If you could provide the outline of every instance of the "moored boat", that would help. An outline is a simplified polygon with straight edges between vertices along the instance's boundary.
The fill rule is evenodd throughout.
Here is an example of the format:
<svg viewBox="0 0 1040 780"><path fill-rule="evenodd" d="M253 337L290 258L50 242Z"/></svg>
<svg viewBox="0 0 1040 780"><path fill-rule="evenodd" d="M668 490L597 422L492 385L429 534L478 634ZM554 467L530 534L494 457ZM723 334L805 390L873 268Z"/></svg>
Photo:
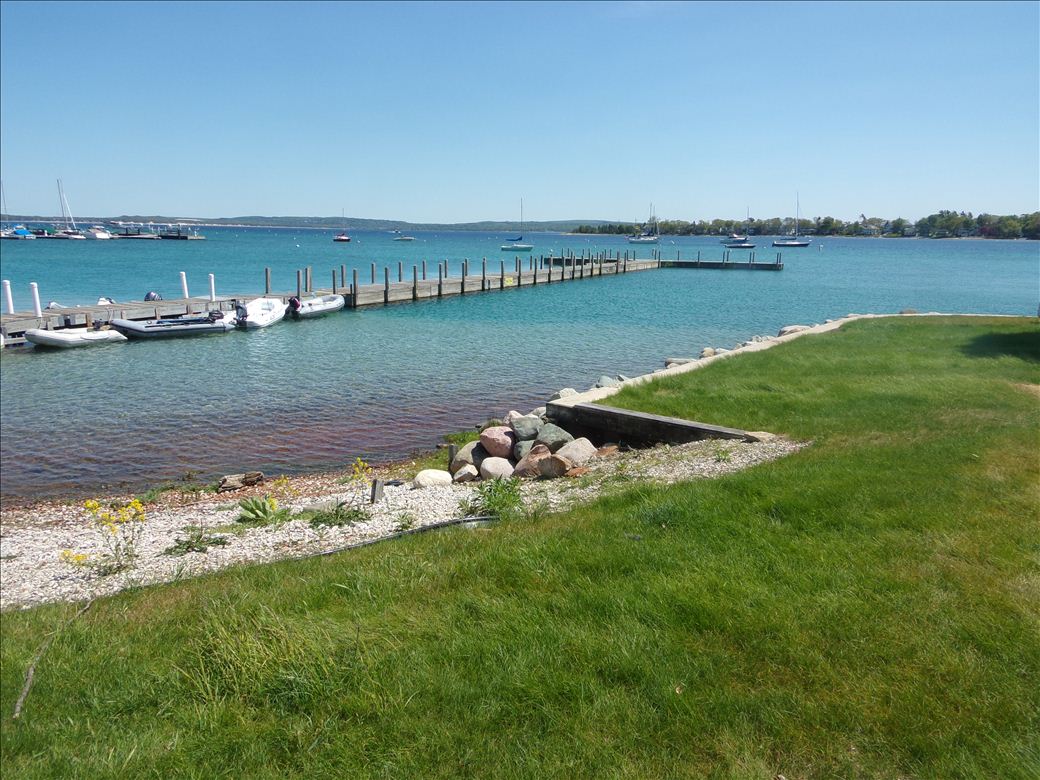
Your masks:
<svg viewBox="0 0 1040 780"><path fill-rule="evenodd" d="M342 295L331 294L300 299L294 296L289 299L288 306L288 313L292 318L297 320L317 317L322 315L341 310L345 304L345 300Z"/></svg>
<svg viewBox="0 0 1040 780"><path fill-rule="evenodd" d="M86 328L70 328L61 330L29 329L24 334L27 341L39 347L62 348L74 348L109 343L126 342L128 338L116 330L105 330Z"/></svg>
<svg viewBox="0 0 1040 780"><path fill-rule="evenodd" d="M398 236L392 239L394 241L413 241L416 239L411 236L407 236L401 235L403 236Z"/></svg>
<svg viewBox="0 0 1040 780"><path fill-rule="evenodd" d="M793 235L781 239L775 240L771 243L775 247L806 247L810 245L811 240L800 237L799 233L800 211L800 200L796 193L796 215Z"/></svg>
<svg viewBox="0 0 1040 780"><path fill-rule="evenodd" d="M523 242L524 223L523 200L521 197L520 206L520 224L521 228L519 237L512 239L507 239L511 242L500 246L501 251L524 252L529 252L533 250L533 245L529 244Z"/></svg>
<svg viewBox="0 0 1040 780"><path fill-rule="evenodd" d="M234 328L236 323L236 312L211 311L206 317L190 317L136 321L117 319L111 321L111 327L129 338L164 338L225 333Z"/></svg>
<svg viewBox="0 0 1040 780"><path fill-rule="evenodd" d="M87 229L84 234L84 238L95 240L108 240L113 238L112 234L102 226L94 225Z"/></svg>
<svg viewBox="0 0 1040 780"><path fill-rule="evenodd" d="M351 241L351 237L345 232L335 235L332 242L346 243Z"/></svg>
<svg viewBox="0 0 1040 780"><path fill-rule="evenodd" d="M281 299L261 297L252 300L245 304L236 303L235 311L237 326L250 329L262 328L276 323L284 318L288 307Z"/></svg>
<svg viewBox="0 0 1040 780"><path fill-rule="evenodd" d="M659 230L653 207L651 203L649 219L642 232L628 237L628 243L637 244L657 244L659 240Z"/></svg>

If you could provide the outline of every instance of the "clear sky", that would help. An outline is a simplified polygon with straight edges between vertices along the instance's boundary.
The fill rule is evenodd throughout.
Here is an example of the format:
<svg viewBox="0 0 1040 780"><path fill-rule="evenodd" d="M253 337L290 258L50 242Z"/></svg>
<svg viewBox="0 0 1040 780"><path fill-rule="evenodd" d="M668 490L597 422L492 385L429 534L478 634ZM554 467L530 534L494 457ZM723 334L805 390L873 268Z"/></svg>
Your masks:
<svg viewBox="0 0 1040 780"><path fill-rule="evenodd" d="M59 213L55 179L62 177L74 215L160 214L176 216L333 215L443 222L517 218L521 196L528 219L644 219L652 201L660 218L703 219L793 215L796 190L805 216L918 218L942 208L1015 214L1039 209L1040 19L1037 3L332 3L1 2L0 18L0 167L10 213Z"/></svg>

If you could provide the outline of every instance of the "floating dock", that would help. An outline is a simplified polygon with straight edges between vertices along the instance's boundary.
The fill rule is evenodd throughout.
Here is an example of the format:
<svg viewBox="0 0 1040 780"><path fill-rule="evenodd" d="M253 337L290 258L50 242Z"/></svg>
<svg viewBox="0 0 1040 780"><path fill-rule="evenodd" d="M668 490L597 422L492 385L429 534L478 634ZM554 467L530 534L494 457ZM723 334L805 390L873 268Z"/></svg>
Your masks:
<svg viewBox="0 0 1040 780"><path fill-rule="evenodd" d="M425 261L412 266L408 274L402 262L379 269L373 262L363 280L359 269L352 269L348 280L345 264L331 271L331 287L315 288L311 267L297 271L297 288L295 292L272 291L270 268L265 269L264 294L215 295L212 276L210 280L211 294L207 297L190 297L161 301L135 301L39 310L38 293L34 290L36 308L32 311L14 312L7 297L7 312L0 317L4 347L25 344L24 331L35 328L54 330L88 326L99 321L103 326L115 319L142 320L183 317L215 310L226 311L234 308L236 301L246 302L261 297L274 297L287 302L291 296L343 295L347 309L509 290L517 288L556 284L663 268L706 269L783 270L779 253L773 263L747 262L720 260L682 260L663 260L659 251L651 259L636 259L628 254L603 252L593 254L499 259L497 263L484 258L476 265L465 259L453 265L448 261L437 263L435 267ZM182 287L187 292L187 284L182 275ZM10 293L5 281L5 297Z"/></svg>

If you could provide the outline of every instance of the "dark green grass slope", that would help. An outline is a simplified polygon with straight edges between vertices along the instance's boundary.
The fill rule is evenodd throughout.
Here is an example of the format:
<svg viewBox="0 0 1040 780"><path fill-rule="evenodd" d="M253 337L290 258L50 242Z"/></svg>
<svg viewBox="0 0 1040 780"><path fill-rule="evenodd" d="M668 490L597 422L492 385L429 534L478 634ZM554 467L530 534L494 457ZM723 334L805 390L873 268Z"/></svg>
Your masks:
<svg viewBox="0 0 1040 780"><path fill-rule="evenodd" d="M786 433L816 442L798 455L725 478L661 488L641 486L565 515L517 520L489 530L435 533L328 558L250 568L101 601L57 638L42 662L22 720L9 720L25 667L40 641L75 610L70 605L2 616L3 771L7 777L352 777L705 777L1035 777L1040 771L1040 533L1038 487L1040 329L1030 320L911 319L865 322L613 397L610 403L724 424Z"/></svg>

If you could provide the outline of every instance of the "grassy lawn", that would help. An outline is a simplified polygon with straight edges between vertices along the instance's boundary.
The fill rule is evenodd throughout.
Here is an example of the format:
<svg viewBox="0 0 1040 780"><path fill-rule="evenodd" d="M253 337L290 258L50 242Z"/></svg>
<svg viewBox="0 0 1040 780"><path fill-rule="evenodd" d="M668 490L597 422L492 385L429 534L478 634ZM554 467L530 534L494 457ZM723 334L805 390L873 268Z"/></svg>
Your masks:
<svg viewBox="0 0 1040 780"><path fill-rule="evenodd" d="M610 404L814 440L814 445L788 458L718 480L633 489L566 514L511 521L489 529L436 532L326 558L253 567L101 600L56 638L40 664L21 719L10 720L26 667L42 640L76 611L72 605L2 615L2 770L6 777L754 777L1037 777L1040 773L1040 330L1035 319L914 318L867 321L619 394Z"/></svg>

